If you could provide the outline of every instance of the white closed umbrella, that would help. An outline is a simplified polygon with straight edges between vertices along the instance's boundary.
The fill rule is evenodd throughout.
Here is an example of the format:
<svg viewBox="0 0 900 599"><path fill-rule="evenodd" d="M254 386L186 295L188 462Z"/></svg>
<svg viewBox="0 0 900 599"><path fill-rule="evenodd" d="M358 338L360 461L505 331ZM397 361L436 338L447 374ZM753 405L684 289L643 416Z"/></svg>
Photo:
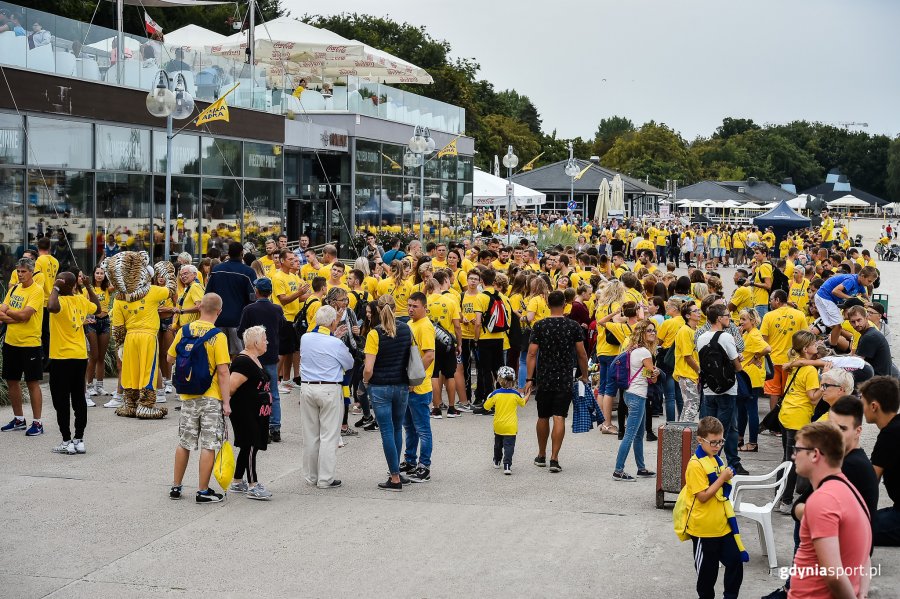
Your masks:
<svg viewBox="0 0 900 599"><path fill-rule="evenodd" d="M611 186L610 210L615 210L624 211L624 184L619 174L616 174L613 179Z"/></svg>
<svg viewBox="0 0 900 599"><path fill-rule="evenodd" d="M606 221L610 203L610 185L608 180L604 177L601 181L599 191L598 199L595 211L594 217L598 222L603 223Z"/></svg>

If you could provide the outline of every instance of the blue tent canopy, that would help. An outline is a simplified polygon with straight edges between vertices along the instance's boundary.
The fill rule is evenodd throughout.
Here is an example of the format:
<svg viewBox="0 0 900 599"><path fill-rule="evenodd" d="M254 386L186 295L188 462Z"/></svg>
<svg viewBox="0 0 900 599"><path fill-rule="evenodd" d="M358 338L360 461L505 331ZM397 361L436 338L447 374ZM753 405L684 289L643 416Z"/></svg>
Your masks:
<svg viewBox="0 0 900 599"><path fill-rule="evenodd" d="M769 211L753 219L751 223L761 229L771 227L778 240L783 239L789 231L809 227L811 223L810 219L799 214L790 207L785 201L781 201L780 203Z"/></svg>

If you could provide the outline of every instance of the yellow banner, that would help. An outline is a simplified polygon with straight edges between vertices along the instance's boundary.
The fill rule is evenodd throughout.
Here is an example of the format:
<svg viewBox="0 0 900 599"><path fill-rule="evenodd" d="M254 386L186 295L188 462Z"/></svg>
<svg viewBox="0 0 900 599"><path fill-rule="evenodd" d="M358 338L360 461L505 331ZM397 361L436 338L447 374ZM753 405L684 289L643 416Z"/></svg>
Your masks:
<svg viewBox="0 0 900 599"><path fill-rule="evenodd" d="M390 162L392 171L393 170L401 170L401 165L390 157L385 154L382 151L381 155Z"/></svg>
<svg viewBox="0 0 900 599"><path fill-rule="evenodd" d="M437 157L440 158L444 156L458 156L457 143L459 136L457 136L437 153Z"/></svg>
<svg viewBox="0 0 900 599"><path fill-rule="evenodd" d="M217 100L200 113L196 121L196 126L198 127L209 122L222 120L226 122L230 122L229 109L226 101L227 95L236 89L240 83L238 83L224 94Z"/></svg>
<svg viewBox="0 0 900 599"><path fill-rule="evenodd" d="M520 170L520 172L526 172L532 170L536 161L542 156L543 156L544 152L541 153L524 165Z"/></svg>
<svg viewBox="0 0 900 599"><path fill-rule="evenodd" d="M581 177L591 168L592 164L591 165L590 163L573 178L576 180L580 180Z"/></svg>

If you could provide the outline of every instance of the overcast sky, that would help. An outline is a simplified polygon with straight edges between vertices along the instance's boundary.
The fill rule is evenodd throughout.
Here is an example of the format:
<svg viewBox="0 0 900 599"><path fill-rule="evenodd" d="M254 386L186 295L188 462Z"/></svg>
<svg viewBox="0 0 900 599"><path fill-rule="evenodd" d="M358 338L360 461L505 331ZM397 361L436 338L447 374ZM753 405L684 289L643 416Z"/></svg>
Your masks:
<svg viewBox="0 0 900 599"><path fill-rule="evenodd" d="M560 137L592 137L601 118L613 115L627 116L638 125L650 119L667 123L688 139L712 133L725 116L753 118L757 123L781 123L800 118L830 123L861 122L869 124L865 131L896 136L900 130L900 1L894 0L602 0L586 1L520 0L516 2L489 0L393 0L387 3L368 0L282 0L293 15L350 12L384 15L376 6L389 6L389 18L424 26L433 37L449 41L453 56L474 58L483 67L479 76L493 82L497 90L513 89L530 97L540 112L546 133L556 128Z"/></svg>

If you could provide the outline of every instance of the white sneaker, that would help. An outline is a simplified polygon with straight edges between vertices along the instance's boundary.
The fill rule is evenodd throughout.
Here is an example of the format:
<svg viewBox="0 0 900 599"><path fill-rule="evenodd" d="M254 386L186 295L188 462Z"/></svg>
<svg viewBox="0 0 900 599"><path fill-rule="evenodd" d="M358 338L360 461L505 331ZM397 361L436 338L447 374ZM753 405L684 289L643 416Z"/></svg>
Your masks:
<svg viewBox="0 0 900 599"><path fill-rule="evenodd" d="M278 385L278 390L280 394L290 394L292 390L292 387L289 387L284 383Z"/></svg>
<svg viewBox="0 0 900 599"><path fill-rule="evenodd" d="M99 396L110 395L108 391L104 389L102 381L95 381L95 390L97 395Z"/></svg>
<svg viewBox="0 0 900 599"><path fill-rule="evenodd" d="M121 407L124 403L119 396L115 394L110 401L104 404L103 408L116 408Z"/></svg>
<svg viewBox="0 0 900 599"><path fill-rule="evenodd" d="M87 407L96 407L96 403L89 397L86 397L86 403Z"/></svg>
<svg viewBox="0 0 900 599"><path fill-rule="evenodd" d="M71 443L74 447L76 453L81 454L85 454L86 452L85 445L83 439L73 439Z"/></svg>
<svg viewBox="0 0 900 599"><path fill-rule="evenodd" d="M342 448L346 446L346 444L342 437L339 438L338 448Z"/></svg>
<svg viewBox="0 0 900 599"><path fill-rule="evenodd" d="M169 381L166 381L165 384L164 390L166 394L171 394L175 393L175 389L174 388Z"/></svg>
<svg viewBox="0 0 900 599"><path fill-rule="evenodd" d="M162 389L157 391L156 399L156 403L159 404L165 403L168 401L164 392L161 393Z"/></svg>
<svg viewBox="0 0 900 599"><path fill-rule="evenodd" d="M87 397L91 397L99 395L94 384L89 384L86 389L86 395Z"/></svg>
<svg viewBox="0 0 900 599"><path fill-rule="evenodd" d="M63 441L58 445L50 449L52 453L72 455L76 453L76 449L74 444L71 440L69 441Z"/></svg>
<svg viewBox="0 0 900 599"><path fill-rule="evenodd" d="M778 510L781 514L791 515L792 511L792 504L783 501L779 503Z"/></svg>

